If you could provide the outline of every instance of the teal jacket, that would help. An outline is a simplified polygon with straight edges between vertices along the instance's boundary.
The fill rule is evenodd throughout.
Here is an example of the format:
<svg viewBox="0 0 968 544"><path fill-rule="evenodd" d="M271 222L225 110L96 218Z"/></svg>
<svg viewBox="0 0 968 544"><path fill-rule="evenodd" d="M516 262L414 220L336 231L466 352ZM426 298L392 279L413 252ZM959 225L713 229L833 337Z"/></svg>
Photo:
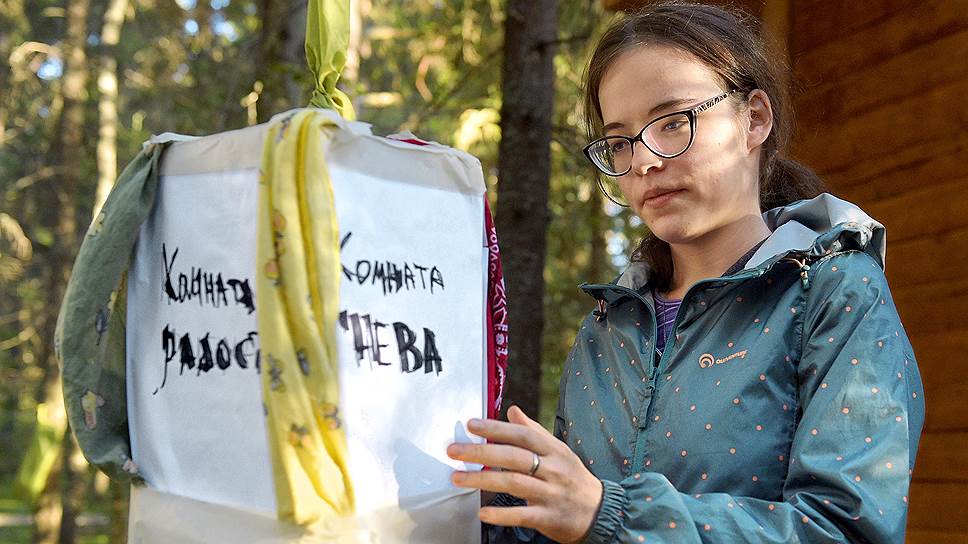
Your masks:
<svg viewBox="0 0 968 544"><path fill-rule="evenodd" d="M827 193L763 213L772 234L739 273L697 282L684 296L672 333L662 353L655 349L656 322L647 266L636 262L613 283L580 287L598 301L598 308L584 320L563 370L555 432L605 484L602 504L585 542L592 543L689 542L903 542L909 487L924 416L923 388L913 350L899 318L884 274L885 228L856 206ZM529 530L491 528L490 542L549 541Z"/></svg>

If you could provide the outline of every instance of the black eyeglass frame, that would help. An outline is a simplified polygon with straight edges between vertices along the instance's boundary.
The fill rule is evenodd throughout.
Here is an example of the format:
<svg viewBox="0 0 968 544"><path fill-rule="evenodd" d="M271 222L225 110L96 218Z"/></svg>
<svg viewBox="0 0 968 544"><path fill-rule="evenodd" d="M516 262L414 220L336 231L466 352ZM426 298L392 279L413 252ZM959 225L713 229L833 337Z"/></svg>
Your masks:
<svg viewBox="0 0 968 544"><path fill-rule="evenodd" d="M628 142L632 153L634 156L634 145L636 141L640 142L651 152L657 156L668 159L680 156L690 149L695 139L697 126L697 118L698 114L712 107L740 89L733 89L687 109L668 113L658 117L648 122L635 137L630 137L618 135L614 136L605 136L597 139L584 146L582 150L587 159L591 162L600 173L612 177L618 177L628 174L632 168L631 164L624 172L616 174L607 172L600 167L592 157L591 148L601 142L611 140L624 140ZM673 154L666 154L654 151L643 138L645 131L652 125L665 119L677 115L686 115L690 125L690 138L683 150ZM614 203L623 207L630 207L618 202L608 194L599 175L599 186L605 196Z"/></svg>

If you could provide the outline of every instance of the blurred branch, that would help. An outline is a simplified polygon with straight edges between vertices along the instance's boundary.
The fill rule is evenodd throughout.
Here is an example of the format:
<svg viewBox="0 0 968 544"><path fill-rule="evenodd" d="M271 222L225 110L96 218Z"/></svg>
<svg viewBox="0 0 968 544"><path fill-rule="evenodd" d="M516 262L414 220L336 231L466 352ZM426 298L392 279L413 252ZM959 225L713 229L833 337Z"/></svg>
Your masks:
<svg viewBox="0 0 968 544"><path fill-rule="evenodd" d="M15 312L8 314L0 316L0 325L4 325L8 323L26 318L30 313L26 310L22 309Z"/></svg>
<svg viewBox="0 0 968 544"><path fill-rule="evenodd" d="M42 181L63 173L64 169L63 167L55 166L46 166L32 173L18 179L13 185L12 190L17 191L23 190L40 181Z"/></svg>
<svg viewBox="0 0 968 544"><path fill-rule="evenodd" d="M426 83L426 77L430 67L435 63L435 57L431 55L424 55L421 59L417 69L417 73L415 83L416 88L425 101L430 101L433 99L433 95Z"/></svg>
<svg viewBox="0 0 968 544"><path fill-rule="evenodd" d="M10 54L8 60L12 72L14 76L14 81L25 79L26 74L32 71L29 65L28 59L31 54L36 53L40 53L52 58L62 58L62 54L59 47L40 42L31 41L27 41L14 48Z"/></svg>
<svg viewBox="0 0 968 544"><path fill-rule="evenodd" d="M18 260L25 261L30 259L32 254L32 248L30 240L25 234L19 222L8 214L0 212L0 234L9 241L13 254Z"/></svg>
<svg viewBox="0 0 968 544"><path fill-rule="evenodd" d="M0 351L4 351L10 349L30 340L36 333L36 330L32 325L27 328L22 330L16 336L0 342Z"/></svg>

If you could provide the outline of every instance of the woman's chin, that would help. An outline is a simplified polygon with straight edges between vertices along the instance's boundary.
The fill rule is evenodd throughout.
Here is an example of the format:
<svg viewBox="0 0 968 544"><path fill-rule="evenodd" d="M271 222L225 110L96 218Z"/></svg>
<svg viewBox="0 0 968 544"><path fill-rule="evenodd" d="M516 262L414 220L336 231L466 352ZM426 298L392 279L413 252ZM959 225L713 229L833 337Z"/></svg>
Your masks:
<svg viewBox="0 0 968 544"><path fill-rule="evenodd" d="M693 237L679 225L672 221L668 221L667 218L658 218L651 221L644 221L654 236L659 239L669 244L678 244L686 242Z"/></svg>

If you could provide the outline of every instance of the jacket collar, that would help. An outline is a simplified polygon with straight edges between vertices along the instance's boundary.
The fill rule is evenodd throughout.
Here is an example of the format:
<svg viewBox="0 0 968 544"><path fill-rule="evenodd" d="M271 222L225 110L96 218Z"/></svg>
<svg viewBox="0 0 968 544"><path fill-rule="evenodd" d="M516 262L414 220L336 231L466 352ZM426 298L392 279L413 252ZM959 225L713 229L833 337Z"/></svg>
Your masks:
<svg viewBox="0 0 968 544"><path fill-rule="evenodd" d="M746 264L744 270L754 269L791 253L814 257L852 249L867 252L883 269L885 265L886 245L886 228L854 204L828 193L822 193L816 197L797 201L785 206L774 208L763 213L763 218L772 233ZM652 269L645 263L633 262L614 283L620 286L635 290L639 290L648 284Z"/></svg>

